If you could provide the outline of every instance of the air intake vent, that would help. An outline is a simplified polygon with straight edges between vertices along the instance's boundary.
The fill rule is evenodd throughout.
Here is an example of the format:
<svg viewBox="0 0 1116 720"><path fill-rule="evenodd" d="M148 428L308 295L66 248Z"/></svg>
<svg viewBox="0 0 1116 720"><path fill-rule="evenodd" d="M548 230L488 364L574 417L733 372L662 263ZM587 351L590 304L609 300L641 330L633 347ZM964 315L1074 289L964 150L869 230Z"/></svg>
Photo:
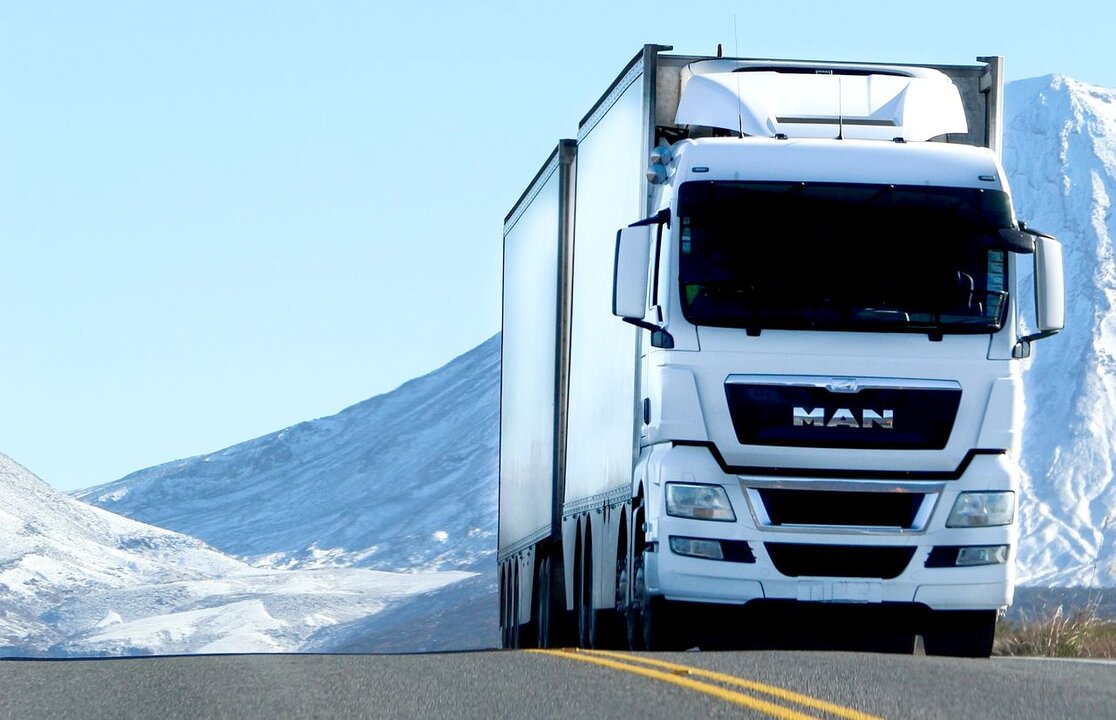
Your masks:
<svg viewBox="0 0 1116 720"><path fill-rule="evenodd" d="M914 555L915 547L850 546L779 543L765 543L765 548L777 570L784 575L792 577L812 576L823 577L843 577L893 579L903 573Z"/></svg>
<svg viewBox="0 0 1116 720"><path fill-rule="evenodd" d="M759 494L772 525L809 525L912 528L925 496L920 493L893 493L770 489L759 489Z"/></svg>

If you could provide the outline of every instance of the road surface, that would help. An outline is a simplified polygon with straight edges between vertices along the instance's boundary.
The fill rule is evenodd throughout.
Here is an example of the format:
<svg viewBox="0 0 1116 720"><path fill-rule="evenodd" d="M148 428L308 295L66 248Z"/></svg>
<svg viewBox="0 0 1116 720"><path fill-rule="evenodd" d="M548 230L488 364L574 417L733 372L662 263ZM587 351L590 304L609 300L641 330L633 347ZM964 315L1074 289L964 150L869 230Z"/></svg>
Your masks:
<svg viewBox="0 0 1116 720"><path fill-rule="evenodd" d="M977 660L830 652L618 653L562 651L504 651L403 655L234 655L81 660L0 660L0 718L18 720L41 718L421 718L519 718L572 720L578 718L845 718L852 720L875 718L1116 718L1116 663L1000 658Z"/></svg>

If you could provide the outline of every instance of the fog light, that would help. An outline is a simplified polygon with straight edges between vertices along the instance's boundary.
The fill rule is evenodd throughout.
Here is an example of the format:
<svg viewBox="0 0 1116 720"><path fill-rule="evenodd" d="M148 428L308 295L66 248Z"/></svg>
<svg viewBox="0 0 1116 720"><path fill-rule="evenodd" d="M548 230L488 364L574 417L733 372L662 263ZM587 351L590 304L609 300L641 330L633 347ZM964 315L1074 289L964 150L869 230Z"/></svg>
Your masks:
<svg viewBox="0 0 1116 720"><path fill-rule="evenodd" d="M724 560L720 542L716 540L680 537L671 536L669 542L672 552L679 555L718 560Z"/></svg>
<svg viewBox="0 0 1116 720"><path fill-rule="evenodd" d="M988 546L961 547L958 552L955 565L962 566L994 565L1006 563L1008 556L1008 545Z"/></svg>
<svg viewBox="0 0 1116 720"><path fill-rule="evenodd" d="M992 546L934 546L926 559L925 568L950 568L962 566L976 566L1002 564L1007 562L1009 554L1009 545L996 545Z"/></svg>

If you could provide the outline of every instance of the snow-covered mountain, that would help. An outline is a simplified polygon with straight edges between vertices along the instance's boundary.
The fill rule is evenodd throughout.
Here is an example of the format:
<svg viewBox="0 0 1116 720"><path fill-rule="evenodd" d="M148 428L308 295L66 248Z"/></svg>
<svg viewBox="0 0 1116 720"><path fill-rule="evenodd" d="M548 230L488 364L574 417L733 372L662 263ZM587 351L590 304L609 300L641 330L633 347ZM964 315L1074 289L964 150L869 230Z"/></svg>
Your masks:
<svg viewBox="0 0 1116 720"><path fill-rule="evenodd" d="M1116 430L1116 273L1112 243L1116 228L1110 200L1116 196L1116 90L1087 85L1058 75L1011 83L1007 88L1005 162L1019 214L1033 226L1055 234L1064 244L1066 279L1066 330L1055 338L1037 343L1032 366L1026 377L1026 419L1023 461L1029 476L1021 502L1023 533L1019 557L1021 578L1028 583L1048 585L1116 584L1116 487L1113 470Z"/></svg>
<svg viewBox="0 0 1116 720"><path fill-rule="evenodd" d="M437 371L329 417L308 422L210 454L142 470L113 483L75 493L80 499L120 514L201 538L223 551L272 567L317 567L350 565L384 570L469 569L492 573L495 545L499 340L495 337Z"/></svg>
<svg viewBox="0 0 1116 720"><path fill-rule="evenodd" d="M380 635L406 648L405 636L387 623L372 623L375 614L414 596L437 591L476 576L466 572L390 573L351 568L333 568L292 571L256 568L221 553L197 539L128 519L58 493L7 456L0 454L0 656L55 656L205 652L289 651L323 646L323 635L340 644L351 641L345 629L355 623L376 627ZM442 592L438 596L461 601L453 592Z"/></svg>
<svg viewBox="0 0 1116 720"><path fill-rule="evenodd" d="M304 567L350 564L381 569L470 568L492 578L496 510L498 341L495 337L440 370L330 417L307 423L215 453L137 472L115 483L78 493L83 500L146 521L198 536L214 546L262 565ZM1005 164L1021 219L1058 236L1064 242L1067 279L1067 329L1055 338L1037 343L1026 379L1027 409L1023 461L1028 474L1021 505L1020 579L1036 585L1116 584L1116 501L1111 437L1116 436L1116 265L1111 242L1116 226L1110 207L1116 188L1116 92L1052 76L1012 83L1007 87Z"/></svg>

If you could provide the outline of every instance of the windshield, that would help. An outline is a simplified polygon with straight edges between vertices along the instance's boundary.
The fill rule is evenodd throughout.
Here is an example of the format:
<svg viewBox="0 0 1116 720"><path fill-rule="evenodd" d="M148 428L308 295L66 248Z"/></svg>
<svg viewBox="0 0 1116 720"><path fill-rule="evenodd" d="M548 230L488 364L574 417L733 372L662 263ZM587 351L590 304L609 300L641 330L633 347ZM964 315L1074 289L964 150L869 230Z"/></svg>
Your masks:
<svg viewBox="0 0 1116 720"><path fill-rule="evenodd" d="M686 183L680 186L678 208L680 231L680 286L683 315L693 324L726 327L866 331L904 331L936 333L993 333L1003 326L1007 305L1006 251L994 247L996 229L1012 226L1011 208L1006 193L979 189L861 184L711 181Z"/></svg>

